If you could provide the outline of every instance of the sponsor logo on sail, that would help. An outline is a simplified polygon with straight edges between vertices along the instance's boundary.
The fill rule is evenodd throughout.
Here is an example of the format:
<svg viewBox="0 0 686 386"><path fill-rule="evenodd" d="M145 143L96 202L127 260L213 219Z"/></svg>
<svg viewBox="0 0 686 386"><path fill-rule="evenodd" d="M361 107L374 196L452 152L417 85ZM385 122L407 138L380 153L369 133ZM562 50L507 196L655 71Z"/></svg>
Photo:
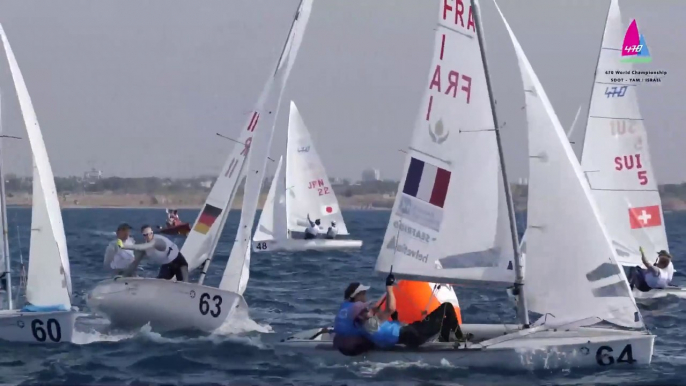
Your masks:
<svg viewBox="0 0 686 386"><path fill-rule="evenodd" d="M428 263L428 254L423 254L420 250L416 249L409 248L406 244L396 242L396 238L397 237L393 236L386 246L387 249L392 249L407 256L415 259L424 263Z"/></svg>
<svg viewBox="0 0 686 386"><path fill-rule="evenodd" d="M429 234L397 220L396 219L393 223L394 228L399 230L404 233L408 234L413 237L425 243L428 243L436 238L430 236Z"/></svg>
<svg viewBox="0 0 686 386"><path fill-rule="evenodd" d="M433 129L429 123L429 134L433 142L438 144L442 144L448 137L450 133L449 131L444 131L444 126L441 118L434 124Z"/></svg>
<svg viewBox="0 0 686 386"><path fill-rule="evenodd" d="M310 150L310 146L308 145L309 146L299 147L297 150L297 152L301 153L305 152L309 152Z"/></svg>
<svg viewBox="0 0 686 386"><path fill-rule="evenodd" d="M443 212L442 208L435 206L418 199L402 194L400 197L398 208L395 214L406 219L435 231L439 231L442 220Z"/></svg>

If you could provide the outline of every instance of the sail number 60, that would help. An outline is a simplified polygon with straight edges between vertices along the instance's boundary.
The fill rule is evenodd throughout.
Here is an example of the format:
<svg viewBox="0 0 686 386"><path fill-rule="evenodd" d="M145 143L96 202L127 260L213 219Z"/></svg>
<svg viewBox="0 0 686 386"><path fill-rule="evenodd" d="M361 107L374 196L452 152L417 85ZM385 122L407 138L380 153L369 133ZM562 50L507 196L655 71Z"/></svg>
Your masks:
<svg viewBox="0 0 686 386"><path fill-rule="evenodd" d="M600 346L596 353L596 360L598 365L605 366L615 364L615 359L612 354L613 350L610 346ZM633 357L632 348L631 344L627 344L621 352L617 358L616 363L625 363L632 364L637 361Z"/></svg>
<svg viewBox="0 0 686 386"><path fill-rule="evenodd" d="M211 296L207 293L203 293L200 297L199 302L199 310L202 315L206 315L209 313L212 317L217 318L221 314L221 310L222 298L219 294L211 298L214 303L214 309L211 308L209 301Z"/></svg>

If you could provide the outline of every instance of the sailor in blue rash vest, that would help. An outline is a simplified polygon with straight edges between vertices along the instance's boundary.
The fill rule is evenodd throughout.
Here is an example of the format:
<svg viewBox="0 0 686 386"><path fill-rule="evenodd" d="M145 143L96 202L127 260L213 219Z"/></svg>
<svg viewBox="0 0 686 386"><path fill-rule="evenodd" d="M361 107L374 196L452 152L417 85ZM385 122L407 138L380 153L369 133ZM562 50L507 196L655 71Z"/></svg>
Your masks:
<svg viewBox="0 0 686 386"><path fill-rule="evenodd" d="M361 354L374 348L387 348L399 344L414 348L423 344L435 336L439 334L439 341L447 342L454 339L462 339L462 335L455 310L451 303L444 303L431 313L423 320L406 325L394 320L387 320L396 312L396 303L393 287L395 280L394 274L389 274L386 280L386 307L384 311L379 308L369 308L366 304L366 291L370 288L359 283L351 283L345 291L345 301L341 306L334 322L334 347L346 356L353 356Z"/></svg>

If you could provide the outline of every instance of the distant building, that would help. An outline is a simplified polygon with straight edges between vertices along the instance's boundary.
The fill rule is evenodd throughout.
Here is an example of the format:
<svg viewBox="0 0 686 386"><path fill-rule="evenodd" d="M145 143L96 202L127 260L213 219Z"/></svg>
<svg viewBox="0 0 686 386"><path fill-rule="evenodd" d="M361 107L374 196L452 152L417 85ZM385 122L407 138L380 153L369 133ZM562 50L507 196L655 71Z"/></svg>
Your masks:
<svg viewBox="0 0 686 386"><path fill-rule="evenodd" d="M95 183L95 181L102 179L102 171L93 168L89 171L84 172L84 182L91 183Z"/></svg>
<svg viewBox="0 0 686 386"><path fill-rule="evenodd" d="M362 182L365 182L380 181L381 179L380 171L377 169L367 169L362 172Z"/></svg>

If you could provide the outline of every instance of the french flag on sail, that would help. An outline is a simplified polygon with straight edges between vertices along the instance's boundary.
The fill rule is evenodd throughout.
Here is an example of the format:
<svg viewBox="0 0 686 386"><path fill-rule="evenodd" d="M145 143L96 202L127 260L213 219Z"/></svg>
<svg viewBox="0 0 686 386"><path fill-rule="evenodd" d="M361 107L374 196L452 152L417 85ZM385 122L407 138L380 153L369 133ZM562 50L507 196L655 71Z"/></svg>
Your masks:
<svg viewBox="0 0 686 386"><path fill-rule="evenodd" d="M438 207L443 208L449 185L451 172L412 157L403 189L403 193L431 204Z"/></svg>

